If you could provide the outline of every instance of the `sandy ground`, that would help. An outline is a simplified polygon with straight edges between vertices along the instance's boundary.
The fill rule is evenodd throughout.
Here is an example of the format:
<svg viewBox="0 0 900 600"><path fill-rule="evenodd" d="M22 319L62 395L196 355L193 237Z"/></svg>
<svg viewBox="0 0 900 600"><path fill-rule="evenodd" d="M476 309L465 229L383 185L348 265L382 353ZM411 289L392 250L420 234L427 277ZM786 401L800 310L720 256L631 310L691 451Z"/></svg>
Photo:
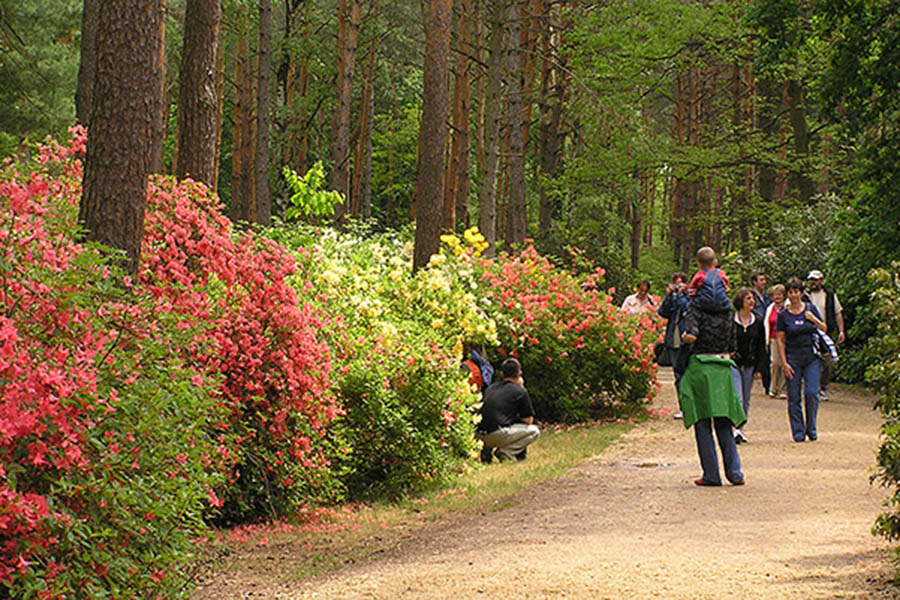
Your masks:
<svg viewBox="0 0 900 600"><path fill-rule="evenodd" d="M869 533L887 491L870 485L868 479L879 443L880 415L871 409L871 398L858 392L834 389L819 413L819 442L798 444L791 440L784 400L768 398L756 384L746 433L751 441L739 447L747 483L744 487L698 488L692 481L701 474L692 432L671 417L640 424L603 453L589 460L561 479L527 490L507 507L423 528L403 545L377 559L310 580L247 586L235 574L211 583L197 593L198 598L398 599L619 598L717 599L848 599L893 598L889 544ZM656 407L672 408L676 403L668 369Z"/></svg>

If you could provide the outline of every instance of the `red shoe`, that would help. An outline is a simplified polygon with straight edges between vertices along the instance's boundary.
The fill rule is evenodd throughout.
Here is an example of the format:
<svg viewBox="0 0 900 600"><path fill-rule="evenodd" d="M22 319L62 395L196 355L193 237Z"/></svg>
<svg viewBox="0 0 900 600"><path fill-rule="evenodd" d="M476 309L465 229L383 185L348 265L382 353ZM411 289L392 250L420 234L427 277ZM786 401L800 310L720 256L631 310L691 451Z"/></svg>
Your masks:
<svg viewBox="0 0 900 600"><path fill-rule="evenodd" d="M722 486L720 485L722 484L718 483L709 482L701 478L697 478L694 482L697 486L715 487Z"/></svg>
<svg viewBox="0 0 900 600"><path fill-rule="evenodd" d="M743 478L738 480L733 481L729 482L734 486L740 486L745 485L745 481Z"/></svg>

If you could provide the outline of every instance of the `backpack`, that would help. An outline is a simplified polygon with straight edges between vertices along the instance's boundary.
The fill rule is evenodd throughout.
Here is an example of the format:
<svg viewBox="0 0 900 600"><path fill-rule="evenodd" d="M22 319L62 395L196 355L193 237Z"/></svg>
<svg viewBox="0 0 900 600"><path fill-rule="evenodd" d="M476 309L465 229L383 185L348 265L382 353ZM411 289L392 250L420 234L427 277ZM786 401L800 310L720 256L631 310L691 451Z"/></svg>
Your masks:
<svg viewBox="0 0 900 600"><path fill-rule="evenodd" d="M703 282L696 291L696 293L692 301L697 308L708 311L723 311L732 309L729 301L726 286L718 268L713 268L709 270L705 270L705 277Z"/></svg>
<svg viewBox="0 0 900 600"><path fill-rule="evenodd" d="M484 384L482 373L478 365L472 359L466 359L463 366L467 367L470 373L469 384L471 385L475 385L479 391L483 390Z"/></svg>

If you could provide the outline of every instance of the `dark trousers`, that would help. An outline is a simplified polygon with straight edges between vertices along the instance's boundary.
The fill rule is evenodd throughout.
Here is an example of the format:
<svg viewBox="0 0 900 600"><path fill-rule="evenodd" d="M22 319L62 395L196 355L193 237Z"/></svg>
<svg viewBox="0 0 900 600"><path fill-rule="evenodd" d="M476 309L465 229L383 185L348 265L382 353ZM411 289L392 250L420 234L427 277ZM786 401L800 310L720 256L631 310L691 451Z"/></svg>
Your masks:
<svg viewBox="0 0 900 600"><path fill-rule="evenodd" d="M761 380L766 394L770 394L771 374L769 361L765 361L765 365L761 372Z"/></svg>

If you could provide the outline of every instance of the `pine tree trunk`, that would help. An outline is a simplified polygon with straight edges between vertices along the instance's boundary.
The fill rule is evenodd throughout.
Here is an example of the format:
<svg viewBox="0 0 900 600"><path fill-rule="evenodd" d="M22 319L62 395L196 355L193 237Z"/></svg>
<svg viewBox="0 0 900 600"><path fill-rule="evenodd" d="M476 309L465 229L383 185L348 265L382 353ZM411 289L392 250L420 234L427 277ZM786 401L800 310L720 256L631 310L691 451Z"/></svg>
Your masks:
<svg viewBox="0 0 900 600"><path fill-rule="evenodd" d="M254 203L252 197L253 164L253 124L254 120L253 103L253 77L250 60L248 34L249 24L248 8L245 4L241 10L236 49L235 72L234 80L237 87L236 100L234 111L231 216L234 222L242 221L251 222L255 221L255 213L250 210Z"/></svg>
<svg viewBox="0 0 900 600"><path fill-rule="evenodd" d="M258 60L257 115L257 130L255 176L256 220L259 224L266 226L271 225L271 197L269 187L269 158L270 88L272 21L271 10L271 0L260 0L259 7L259 33Z"/></svg>
<svg viewBox="0 0 900 600"><path fill-rule="evenodd" d="M469 172L470 82L471 56L472 0L459 0L458 5L456 69L454 84L452 117L453 127L452 145L446 181L447 187L444 212L444 230L455 231L457 222L466 224L468 217Z"/></svg>
<svg viewBox="0 0 900 600"><path fill-rule="evenodd" d="M416 231L413 264L415 270L427 265L431 255L438 251L443 209L443 179L447 132L446 123L449 105L449 70L450 36L452 21L452 0L430 0L429 18L426 33L422 123L418 159Z"/></svg>
<svg viewBox="0 0 900 600"><path fill-rule="evenodd" d="M539 140L540 167L543 178L549 180L555 177L559 161L560 137L559 132L565 91L563 69L566 58L554 54L554 49L559 47L559 33L554 32L552 28L556 11L545 1L541 12L543 25L541 29L542 51L542 66L540 102L541 122ZM539 186L540 206L539 226L541 240L547 240L550 234L555 202L548 193L546 185L542 184Z"/></svg>
<svg viewBox="0 0 900 600"><path fill-rule="evenodd" d="M777 86L773 81L766 79L761 79L758 83L761 104L758 112L759 120L759 127L762 133L763 141L769 148L775 148L777 143L778 129L778 113L780 105L780 97ZM774 204L776 193L776 172L771 160L759 167L758 178L758 188L759 194L763 201Z"/></svg>
<svg viewBox="0 0 900 600"><path fill-rule="evenodd" d="M787 82L788 105L793 133L794 149L801 161L798 169L794 172L791 183L799 196L801 202L808 203L815 192L813 183L807 171L808 167L806 162L810 155L809 131L806 119L806 111L802 85L798 80L792 79Z"/></svg>
<svg viewBox="0 0 900 600"><path fill-rule="evenodd" d="M160 105L159 67L158 60L162 15L159 0L107 0L100 8L97 34L95 78L91 114L91 133L87 140L83 193L80 206L79 219L85 228L88 238L127 252L129 272L136 274L139 266L148 175L152 172L152 161L162 140L158 136L156 112L152 109ZM130 82L129 86L121 86L122 81Z"/></svg>
<svg viewBox="0 0 900 600"><path fill-rule="evenodd" d="M485 24L488 19L487 7L484 2L480 2L475 6L476 14L473 24L473 50L476 62L479 67L475 81L474 99L473 103L477 107L475 119L474 142L475 166L478 177L483 177L485 170L486 151L485 142L485 122L487 69L482 69L480 65L486 65L488 60L486 56L488 50L484 44L486 38L485 31ZM479 211L480 207L480 187L479 189Z"/></svg>
<svg viewBox="0 0 900 600"><path fill-rule="evenodd" d="M164 173L163 145L167 136L168 124L169 101L170 97L166 92L167 69L166 64L165 29L165 19L167 0L157 0L160 17L158 27L158 45L156 53L156 60L152 74L147 74L153 77L156 90L153 95L153 102L151 110L155 116L154 139L151 143L152 152L151 161L151 173Z"/></svg>
<svg viewBox="0 0 900 600"><path fill-rule="evenodd" d="M489 25L490 30L489 65L486 77L483 100L484 110L484 168L481 178L481 187L479 193L479 229L489 246L485 255L492 258L495 252L497 207L497 168L500 144L500 106L503 65L504 30L502 21L503 9L503 0L491 0L488 8L490 12Z"/></svg>
<svg viewBox="0 0 900 600"><path fill-rule="evenodd" d="M510 244L523 244L527 234L526 193L525 188L525 147L523 123L523 62L521 56L521 8L518 0L514 0L508 5L506 19L509 29L508 35L507 68L509 83L507 91L509 150L507 155L509 192L508 197L506 231L506 241Z"/></svg>
<svg viewBox="0 0 900 600"><path fill-rule="evenodd" d="M216 133L215 152L212 191L217 194L218 192L223 128L225 65L224 57L225 51L223 42L225 33L225 21L220 17L217 37L218 41L216 55L216 95L217 99L216 116L216 123L215 127Z"/></svg>
<svg viewBox="0 0 900 600"><path fill-rule="evenodd" d="M338 101L333 115L332 126L332 174L330 187L343 195L344 201L336 207L335 222L342 223L349 209L350 181L349 159L350 155L350 127L352 94L359 29L361 18L361 3L357 0L352 0L348 9L347 0L340 0L338 34L338 75L336 85Z"/></svg>
<svg viewBox="0 0 900 600"><path fill-rule="evenodd" d="M354 156L353 183L351 197L351 212L353 217L368 216L370 203L371 157L373 127L375 56L375 49L376 39L374 35L370 41L368 60L360 103L359 130ZM373 10L377 20L377 2Z"/></svg>
<svg viewBox="0 0 900 600"><path fill-rule="evenodd" d="M178 126L178 159L173 172L180 180L188 176L210 187L214 187L217 131L219 103L216 88L218 35L221 18L221 6L219 0L186 0L184 38L181 67L179 77Z"/></svg>
<svg viewBox="0 0 900 600"><path fill-rule="evenodd" d="M639 200L635 200L630 203L630 224L631 228L630 235L630 261L632 269L637 269L639 260L641 244L641 235L642 223L641 204Z"/></svg>
<svg viewBox="0 0 900 600"><path fill-rule="evenodd" d="M93 106L93 89L96 70L97 33L101 0L83 0L82 24L79 68L75 102L76 106L76 118L79 123L89 128L90 124L91 111Z"/></svg>

